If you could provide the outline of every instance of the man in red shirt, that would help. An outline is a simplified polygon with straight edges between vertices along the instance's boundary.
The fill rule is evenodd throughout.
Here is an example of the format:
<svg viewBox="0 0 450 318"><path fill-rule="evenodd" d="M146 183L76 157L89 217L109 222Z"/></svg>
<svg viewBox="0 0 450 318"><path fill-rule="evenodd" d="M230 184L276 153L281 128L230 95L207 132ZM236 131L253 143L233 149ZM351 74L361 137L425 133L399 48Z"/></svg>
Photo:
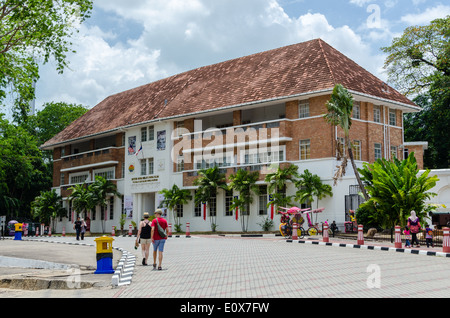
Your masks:
<svg viewBox="0 0 450 318"><path fill-rule="evenodd" d="M159 250L158 260L159 262L158 266L158 270L161 270L163 268L161 267L163 256L164 246L168 236L168 224L165 219L161 217L162 213L161 209L156 209L155 214L156 218L152 221L151 228L152 228L151 233L151 240L153 244L153 257L154 261L153 264L153 268L156 269L156 265L157 253ZM164 238L159 235L157 221L166 234Z"/></svg>

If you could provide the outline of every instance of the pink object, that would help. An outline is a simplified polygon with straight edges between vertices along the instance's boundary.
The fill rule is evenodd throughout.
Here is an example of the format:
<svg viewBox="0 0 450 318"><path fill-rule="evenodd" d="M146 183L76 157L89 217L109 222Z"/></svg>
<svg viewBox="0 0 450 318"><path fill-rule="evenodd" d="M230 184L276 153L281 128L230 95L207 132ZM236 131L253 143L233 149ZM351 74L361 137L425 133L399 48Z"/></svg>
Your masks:
<svg viewBox="0 0 450 318"><path fill-rule="evenodd" d="M358 225L358 229L357 244L360 245L364 245L363 227L363 226L364 225Z"/></svg>
<svg viewBox="0 0 450 318"><path fill-rule="evenodd" d="M395 248L402 248L401 231L401 227L399 226L395 226Z"/></svg>
<svg viewBox="0 0 450 318"><path fill-rule="evenodd" d="M444 229L443 227L443 252L446 253L450 253L450 228L445 227Z"/></svg>
<svg viewBox="0 0 450 318"><path fill-rule="evenodd" d="M329 242L328 224L329 223L325 223L323 226L323 242Z"/></svg>

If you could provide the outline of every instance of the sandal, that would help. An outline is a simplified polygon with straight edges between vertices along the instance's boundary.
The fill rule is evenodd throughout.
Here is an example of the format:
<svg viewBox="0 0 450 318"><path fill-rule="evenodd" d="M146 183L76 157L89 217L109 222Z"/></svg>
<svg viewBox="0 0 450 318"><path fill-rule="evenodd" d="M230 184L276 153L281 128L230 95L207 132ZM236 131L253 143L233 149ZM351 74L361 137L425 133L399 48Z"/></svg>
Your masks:
<svg viewBox="0 0 450 318"><path fill-rule="evenodd" d="M156 266L158 265L154 264L153 265L153 269L156 269Z"/></svg>
<svg viewBox="0 0 450 318"><path fill-rule="evenodd" d="M162 267L158 267L158 270L162 270Z"/></svg>

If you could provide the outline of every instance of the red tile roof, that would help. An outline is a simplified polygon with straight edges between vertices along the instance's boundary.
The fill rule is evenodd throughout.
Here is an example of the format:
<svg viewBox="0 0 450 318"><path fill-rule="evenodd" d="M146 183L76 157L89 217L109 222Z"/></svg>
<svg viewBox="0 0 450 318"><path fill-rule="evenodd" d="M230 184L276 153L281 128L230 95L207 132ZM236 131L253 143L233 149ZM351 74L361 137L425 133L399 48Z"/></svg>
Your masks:
<svg viewBox="0 0 450 318"><path fill-rule="evenodd" d="M103 133L127 126L164 118L189 114L243 104L298 95L332 88L338 83L342 84L349 90L415 107L417 106L390 86L388 91L383 82L335 49L320 39L288 46L192 70L108 97L60 133L44 144L43 148L72 140Z"/></svg>

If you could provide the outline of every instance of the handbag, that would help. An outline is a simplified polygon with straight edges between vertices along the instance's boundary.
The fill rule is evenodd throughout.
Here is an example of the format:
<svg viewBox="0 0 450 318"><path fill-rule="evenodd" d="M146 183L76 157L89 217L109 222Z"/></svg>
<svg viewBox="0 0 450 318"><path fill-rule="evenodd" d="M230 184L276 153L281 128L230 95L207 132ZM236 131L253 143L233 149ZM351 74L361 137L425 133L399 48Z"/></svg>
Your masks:
<svg viewBox="0 0 450 318"><path fill-rule="evenodd" d="M156 218L157 227L159 236L163 239L167 238L166 237L166 233L164 229L163 229L159 223L158 219Z"/></svg>

